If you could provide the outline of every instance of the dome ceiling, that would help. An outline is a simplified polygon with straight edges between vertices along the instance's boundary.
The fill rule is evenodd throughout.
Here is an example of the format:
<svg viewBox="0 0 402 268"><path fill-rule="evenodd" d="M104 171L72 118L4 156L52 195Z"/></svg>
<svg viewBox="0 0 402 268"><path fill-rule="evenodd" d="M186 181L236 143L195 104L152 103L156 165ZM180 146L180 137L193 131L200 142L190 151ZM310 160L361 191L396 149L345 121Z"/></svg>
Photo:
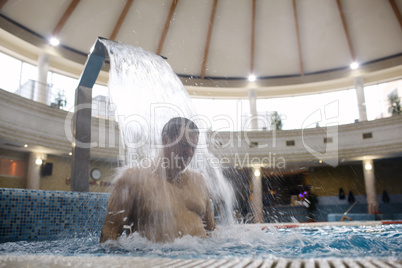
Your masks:
<svg viewBox="0 0 402 268"><path fill-rule="evenodd" d="M256 86L266 87L278 85L294 85L300 83L323 81L350 76L350 64L356 61L363 67L369 67L375 71L402 65L402 0L219 0L36 0L1 0L0 5L1 19L11 23L30 33L47 40L53 35L58 37L63 48L84 55L89 52L97 37L100 36L143 48L164 56L186 85L214 87L244 88L248 86L247 77L252 73L257 77Z"/></svg>

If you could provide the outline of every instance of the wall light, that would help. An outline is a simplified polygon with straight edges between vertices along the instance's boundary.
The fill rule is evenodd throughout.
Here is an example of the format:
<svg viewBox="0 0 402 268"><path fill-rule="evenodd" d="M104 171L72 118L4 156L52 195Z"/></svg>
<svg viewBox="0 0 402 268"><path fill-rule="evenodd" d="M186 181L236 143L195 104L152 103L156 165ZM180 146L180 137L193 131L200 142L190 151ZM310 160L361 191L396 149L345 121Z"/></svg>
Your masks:
<svg viewBox="0 0 402 268"><path fill-rule="evenodd" d="M355 70L359 68L359 66L358 62L354 62L350 64L350 68L353 70Z"/></svg>
<svg viewBox="0 0 402 268"><path fill-rule="evenodd" d="M368 163L365 165L365 169L369 171L372 170L372 165Z"/></svg>
<svg viewBox="0 0 402 268"><path fill-rule="evenodd" d="M43 161L42 159L38 158L37 160L36 158L35 164L39 166L40 165L42 165Z"/></svg>
<svg viewBox="0 0 402 268"><path fill-rule="evenodd" d="M60 44L60 40L59 39L55 37L51 37L49 40L50 45L54 46L58 46Z"/></svg>
<svg viewBox="0 0 402 268"><path fill-rule="evenodd" d="M24 148L27 148L28 146L28 144L24 144Z"/></svg>
<svg viewBox="0 0 402 268"><path fill-rule="evenodd" d="M256 80L256 76L254 74L250 74L248 78L249 81L251 82L255 82Z"/></svg>
<svg viewBox="0 0 402 268"><path fill-rule="evenodd" d="M261 174L259 170L255 170L254 172L254 176L259 177Z"/></svg>

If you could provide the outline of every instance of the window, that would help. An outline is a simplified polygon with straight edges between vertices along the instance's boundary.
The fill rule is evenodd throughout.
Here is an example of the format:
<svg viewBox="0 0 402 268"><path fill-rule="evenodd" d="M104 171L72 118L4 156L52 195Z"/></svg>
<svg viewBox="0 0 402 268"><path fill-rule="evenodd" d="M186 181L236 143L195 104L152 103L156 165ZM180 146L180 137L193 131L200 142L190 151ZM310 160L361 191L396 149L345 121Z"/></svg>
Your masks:
<svg viewBox="0 0 402 268"><path fill-rule="evenodd" d="M322 126L326 126L330 124L348 124L353 123L356 118L358 118L357 98L354 90L343 90L339 91L301 96L262 99L257 99L257 105L258 113L267 112L276 112L278 113L283 124L282 130L308 128L315 128L318 122ZM320 121L317 122L310 122L310 119L316 118L317 114ZM311 124L304 124L308 122Z"/></svg>
<svg viewBox="0 0 402 268"><path fill-rule="evenodd" d="M66 100L66 104L67 105L62 108L68 111L73 109L74 108L75 98L75 91L78 85L78 80L74 78L69 77L56 73L51 72L49 76L48 77L48 81L52 86L52 91L51 102L56 102L56 98L60 97L64 100L65 99Z"/></svg>
<svg viewBox="0 0 402 268"><path fill-rule="evenodd" d="M373 137L372 133L370 132L368 133L363 133L362 135L364 140L365 139L369 139Z"/></svg>
<svg viewBox="0 0 402 268"><path fill-rule="evenodd" d="M293 140L287 140L286 142L286 146L295 146L295 141Z"/></svg>
<svg viewBox="0 0 402 268"><path fill-rule="evenodd" d="M204 128L216 131L240 131L244 129L244 125L247 120L249 116L248 111L250 110L249 105L249 101L246 99L242 100L232 99L210 99L192 98L192 103L196 111L198 116L196 118L192 118L197 124L198 122L202 123ZM248 121L248 125L250 125L250 121ZM201 121L197 121L198 118ZM246 113L246 117L244 116Z"/></svg>
<svg viewBox="0 0 402 268"><path fill-rule="evenodd" d="M40 98L41 100L44 96L35 96L35 94L37 80L38 71L36 66L23 62L22 63L21 67L22 65L20 80L20 86L19 86L17 94L18 94L23 97L33 100ZM36 93L37 95L39 92Z"/></svg>
<svg viewBox="0 0 402 268"><path fill-rule="evenodd" d="M258 146L258 142L250 142L249 147L252 148L257 148Z"/></svg>
<svg viewBox="0 0 402 268"><path fill-rule="evenodd" d="M4 157L0 157L0 176L19 177L24 177L25 169L25 163L23 160L8 158Z"/></svg>
<svg viewBox="0 0 402 268"><path fill-rule="evenodd" d="M15 92L18 90L20 83L20 78L21 68L22 62L14 58L2 53L0 53L0 74L1 72L2 79L0 79L0 88L10 92Z"/></svg>
<svg viewBox="0 0 402 268"><path fill-rule="evenodd" d="M22 86L31 80L34 81L36 81L38 77L38 68L35 66L34 65L23 62L22 66L21 77L21 82L20 86Z"/></svg>

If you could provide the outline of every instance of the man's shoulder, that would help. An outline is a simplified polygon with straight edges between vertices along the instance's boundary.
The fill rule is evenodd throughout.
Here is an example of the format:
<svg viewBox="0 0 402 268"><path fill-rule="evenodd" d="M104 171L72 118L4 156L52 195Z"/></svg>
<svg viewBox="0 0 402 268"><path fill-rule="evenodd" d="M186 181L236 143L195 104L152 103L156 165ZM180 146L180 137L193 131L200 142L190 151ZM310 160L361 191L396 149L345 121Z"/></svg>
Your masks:
<svg viewBox="0 0 402 268"><path fill-rule="evenodd" d="M124 173L124 174L129 175L134 175L139 173L140 172L140 168L138 167L129 167L128 169L127 167Z"/></svg>
<svg viewBox="0 0 402 268"><path fill-rule="evenodd" d="M202 185L206 185L206 182L204 177L201 173L196 170L187 169L185 172L185 175L187 179L188 179L194 183L201 186Z"/></svg>
<svg viewBox="0 0 402 268"><path fill-rule="evenodd" d="M141 174L151 173L153 169L151 168L153 167L143 167L136 166L132 167L127 167L124 172L124 174L130 175L134 175Z"/></svg>
<svg viewBox="0 0 402 268"><path fill-rule="evenodd" d="M120 176L118 176L118 179L116 183L121 184L131 184L138 180L136 178L142 177L141 176L141 169L137 167L129 167L131 168L126 168L122 171Z"/></svg>
<svg viewBox="0 0 402 268"><path fill-rule="evenodd" d="M184 171L187 176L196 177L204 178L203 177L203 175L199 172L195 170L191 169L187 169Z"/></svg>

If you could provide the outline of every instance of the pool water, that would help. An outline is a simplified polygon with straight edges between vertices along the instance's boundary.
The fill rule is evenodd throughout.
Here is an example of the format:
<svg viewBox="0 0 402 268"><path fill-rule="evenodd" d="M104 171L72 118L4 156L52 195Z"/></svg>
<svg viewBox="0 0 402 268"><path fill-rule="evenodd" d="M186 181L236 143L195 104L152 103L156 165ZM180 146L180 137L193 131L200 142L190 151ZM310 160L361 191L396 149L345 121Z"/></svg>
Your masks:
<svg viewBox="0 0 402 268"><path fill-rule="evenodd" d="M143 257L192 258L216 258L231 257L264 258L358 258L364 257L402 259L402 224L393 225L367 226L329 226L281 229L269 228L263 231L260 226L246 225L221 226L207 239L187 236L177 239L172 244L154 244L135 233L128 237L124 236L117 241L109 241L103 244L99 244L99 235L92 234L85 237L79 237L64 239L44 241L29 241L9 242L0 244L0 255L24 255L28 254L41 255L84 256L96 256L111 255Z"/></svg>

